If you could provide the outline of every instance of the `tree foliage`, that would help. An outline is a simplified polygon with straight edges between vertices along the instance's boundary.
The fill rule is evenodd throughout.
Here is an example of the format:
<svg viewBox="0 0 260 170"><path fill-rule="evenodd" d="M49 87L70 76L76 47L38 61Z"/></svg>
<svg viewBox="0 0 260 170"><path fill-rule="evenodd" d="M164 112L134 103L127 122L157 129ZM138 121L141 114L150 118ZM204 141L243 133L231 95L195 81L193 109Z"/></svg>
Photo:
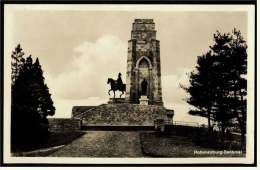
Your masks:
<svg viewBox="0 0 260 170"><path fill-rule="evenodd" d="M192 115L196 115L200 116L205 117L208 119L208 123L209 131L211 128L211 122L213 111L213 106L214 104L212 99L214 94L213 90L215 90L211 87L215 86L211 80L213 79L213 70L211 70L214 60L210 52L209 52L201 56L198 56L198 61L197 59L198 65L196 66L196 70L190 73L190 87L184 89L190 94L190 98L186 101L191 105L195 106L195 109L188 111Z"/></svg>
<svg viewBox="0 0 260 170"><path fill-rule="evenodd" d="M197 65L194 71L190 73L190 86L183 88L188 92L190 96L187 101L187 102L195 107L195 109L189 111L190 114L196 115L208 118L208 128L212 128L211 121L217 124L223 135L222 139L224 139L225 133L227 129L238 123L240 128L242 139L241 137L243 143L246 131L246 106L247 84L246 76L247 72L247 45L239 30L234 29L232 33L223 34L218 31L214 34L214 43L205 55L198 56Z"/></svg>
<svg viewBox="0 0 260 170"><path fill-rule="evenodd" d="M44 82L43 72L38 57L34 63L31 56L25 58L23 57L24 53L23 53L20 45L18 45L13 53L12 58L12 87L11 91L12 95L11 120L11 128L12 144L28 145L32 144L36 142L42 142L47 138L48 134L48 124L47 115L54 115L55 111L49 90L47 86Z"/></svg>

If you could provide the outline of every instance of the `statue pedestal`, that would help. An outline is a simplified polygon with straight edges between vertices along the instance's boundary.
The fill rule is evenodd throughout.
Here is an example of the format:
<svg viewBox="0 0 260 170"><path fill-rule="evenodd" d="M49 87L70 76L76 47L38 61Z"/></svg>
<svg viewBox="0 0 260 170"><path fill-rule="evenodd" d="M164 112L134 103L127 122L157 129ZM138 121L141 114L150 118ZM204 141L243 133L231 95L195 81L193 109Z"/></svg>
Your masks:
<svg viewBox="0 0 260 170"><path fill-rule="evenodd" d="M148 105L149 98L148 100L147 96L141 96L139 100L141 106L142 105Z"/></svg>
<svg viewBox="0 0 260 170"><path fill-rule="evenodd" d="M125 103L125 98L109 98L108 104L112 104L121 103Z"/></svg>

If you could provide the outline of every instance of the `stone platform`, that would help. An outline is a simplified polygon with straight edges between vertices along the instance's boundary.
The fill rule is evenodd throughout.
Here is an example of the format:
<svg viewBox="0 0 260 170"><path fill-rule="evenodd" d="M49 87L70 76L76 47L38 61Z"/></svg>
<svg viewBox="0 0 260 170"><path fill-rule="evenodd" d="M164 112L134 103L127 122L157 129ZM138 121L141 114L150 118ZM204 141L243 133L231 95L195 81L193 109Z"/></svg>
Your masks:
<svg viewBox="0 0 260 170"><path fill-rule="evenodd" d="M166 116L169 115L173 115L173 111L167 110L165 107L156 105L144 105L124 103L118 103L116 104L105 104L97 106L90 107L82 106L74 106L72 111L73 119L78 119L82 120L82 126L154 126L154 120L159 119L172 119L172 116ZM168 120L171 121L173 120Z"/></svg>
<svg viewBox="0 0 260 170"><path fill-rule="evenodd" d="M125 103L126 102L125 98L109 98L108 104L114 104L121 103Z"/></svg>

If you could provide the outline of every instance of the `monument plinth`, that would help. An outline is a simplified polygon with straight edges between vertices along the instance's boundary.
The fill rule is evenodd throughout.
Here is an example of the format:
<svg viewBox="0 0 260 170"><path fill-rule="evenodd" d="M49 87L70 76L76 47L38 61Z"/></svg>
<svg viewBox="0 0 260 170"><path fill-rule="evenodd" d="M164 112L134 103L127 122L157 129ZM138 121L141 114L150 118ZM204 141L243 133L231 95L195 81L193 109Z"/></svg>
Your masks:
<svg viewBox="0 0 260 170"><path fill-rule="evenodd" d="M125 98L109 98L108 104L113 104L122 103L126 103Z"/></svg>

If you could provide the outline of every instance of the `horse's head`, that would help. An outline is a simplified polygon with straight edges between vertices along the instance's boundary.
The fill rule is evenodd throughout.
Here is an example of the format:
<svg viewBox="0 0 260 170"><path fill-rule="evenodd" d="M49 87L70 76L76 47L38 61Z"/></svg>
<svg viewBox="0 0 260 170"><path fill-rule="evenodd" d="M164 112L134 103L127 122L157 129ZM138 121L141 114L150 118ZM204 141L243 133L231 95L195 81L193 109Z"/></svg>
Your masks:
<svg viewBox="0 0 260 170"><path fill-rule="evenodd" d="M111 82L112 78L108 78L107 83L108 84Z"/></svg>

